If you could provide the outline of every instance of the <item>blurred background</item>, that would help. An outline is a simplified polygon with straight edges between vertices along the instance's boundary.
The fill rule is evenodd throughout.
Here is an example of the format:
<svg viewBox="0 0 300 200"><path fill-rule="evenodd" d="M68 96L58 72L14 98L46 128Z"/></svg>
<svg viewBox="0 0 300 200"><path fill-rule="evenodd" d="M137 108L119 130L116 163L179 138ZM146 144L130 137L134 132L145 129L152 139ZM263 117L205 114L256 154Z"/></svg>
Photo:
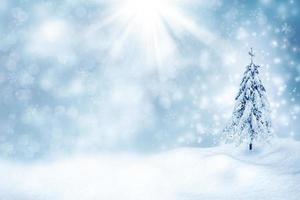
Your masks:
<svg viewBox="0 0 300 200"><path fill-rule="evenodd" d="M227 1L222 0L44 0L0 0L0 158L17 159L37 159L47 156L66 155L72 153L90 153L114 151L155 152L183 146L209 147L218 145L222 130L232 114L235 98L245 67L250 61L248 53L250 47L254 47L255 55L254 62L261 66L260 73L271 104L274 132L279 137L288 137L300 141L300 99L299 95L300 83L300 23L299 2L294 0Z"/></svg>

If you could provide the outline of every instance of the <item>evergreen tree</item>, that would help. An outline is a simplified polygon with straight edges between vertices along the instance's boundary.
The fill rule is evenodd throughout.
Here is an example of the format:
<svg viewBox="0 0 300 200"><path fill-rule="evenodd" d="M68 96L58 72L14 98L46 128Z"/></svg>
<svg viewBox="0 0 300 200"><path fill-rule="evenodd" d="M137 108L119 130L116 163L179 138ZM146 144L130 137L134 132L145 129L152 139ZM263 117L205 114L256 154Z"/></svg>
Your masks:
<svg viewBox="0 0 300 200"><path fill-rule="evenodd" d="M246 68L240 87L239 91L235 99L236 101L232 117L230 121L224 130L226 139L228 141L234 141L237 145L245 141L249 143L249 149L252 150L253 142L257 140L268 141L271 136L271 127L270 110L265 88L262 83L259 77L259 70L260 66L254 64L253 61L254 54L251 47L249 54L251 57L251 62Z"/></svg>

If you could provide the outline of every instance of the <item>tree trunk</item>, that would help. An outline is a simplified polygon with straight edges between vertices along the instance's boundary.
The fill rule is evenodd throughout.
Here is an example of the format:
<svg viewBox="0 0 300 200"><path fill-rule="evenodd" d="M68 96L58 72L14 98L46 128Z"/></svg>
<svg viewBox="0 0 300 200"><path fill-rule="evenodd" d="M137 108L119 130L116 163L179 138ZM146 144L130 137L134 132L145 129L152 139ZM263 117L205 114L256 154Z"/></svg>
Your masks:
<svg viewBox="0 0 300 200"><path fill-rule="evenodd" d="M250 143L249 146L249 150L252 150L252 143Z"/></svg>

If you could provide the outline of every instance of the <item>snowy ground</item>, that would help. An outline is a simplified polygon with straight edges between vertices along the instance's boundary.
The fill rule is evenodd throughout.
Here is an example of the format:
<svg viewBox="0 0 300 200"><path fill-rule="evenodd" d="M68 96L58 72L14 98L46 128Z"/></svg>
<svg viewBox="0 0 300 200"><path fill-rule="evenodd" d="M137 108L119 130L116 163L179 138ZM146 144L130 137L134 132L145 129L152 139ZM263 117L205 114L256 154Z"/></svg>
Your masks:
<svg viewBox="0 0 300 200"><path fill-rule="evenodd" d="M52 161L46 161L28 164L4 161L0 161L0 199L13 200L177 200L244 199L275 200L279 199L300 200L300 142L285 139L275 141L273 145L262 150L257 149L250 153L245 149L228 146L213 148L182 148L158 154L145 156L122 154L90 156L75 156L71 158Z"/></svg>

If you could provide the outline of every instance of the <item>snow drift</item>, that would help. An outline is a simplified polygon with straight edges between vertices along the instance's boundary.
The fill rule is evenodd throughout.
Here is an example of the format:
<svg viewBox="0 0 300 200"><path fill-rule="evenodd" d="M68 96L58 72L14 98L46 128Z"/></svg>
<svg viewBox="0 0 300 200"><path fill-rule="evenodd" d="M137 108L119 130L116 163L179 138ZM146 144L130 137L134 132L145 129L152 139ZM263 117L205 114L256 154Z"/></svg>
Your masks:
<svg viewBox="0 0 300 200"><path fill-rule="evenodd" d="M257 147L251 152L247 151L247 146L238 148L229 145L213 148L182 148L152 155L114 154L109 154L93 156L79 155L70 158L26 163L7 161L0 161L0 199L13 200L121 200L177 200L244 199L276 200L283 199L296 200L300 199L300 142L287 139L282 139L263 149Z"/></svg>

